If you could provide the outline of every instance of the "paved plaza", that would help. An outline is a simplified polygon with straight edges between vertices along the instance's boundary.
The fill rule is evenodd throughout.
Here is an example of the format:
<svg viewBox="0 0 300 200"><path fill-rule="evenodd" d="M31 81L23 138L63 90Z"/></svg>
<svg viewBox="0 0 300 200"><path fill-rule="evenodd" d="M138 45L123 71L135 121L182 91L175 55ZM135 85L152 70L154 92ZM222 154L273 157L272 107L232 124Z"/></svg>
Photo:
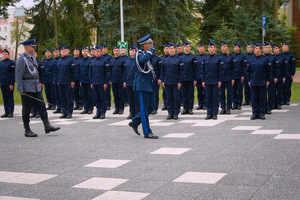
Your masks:
<svg viewBox="0 0 300 200"><path fill-rule="evenodd" d="M194 110L194 115L179 115L179 120L166 120L167 112L159 110L158 115L151 115L150 120L153 133L159 136L158 140L145 139L141 136L136 135L128 125L128 106L123 115L112 115L113 110L108 111L104 120L92 119L93 115L82 115L75 111L72 119L59 119L57 115L48 112L51 124L62 127L60 131L45 135L41 119L31 119L31 129L38 134L38 138L25 138L21 117L21 106L17 105L15 109L15 117L11 119L0 119L0 200L31 200L35 199L68 200L84 200L88 199L101 200L141 200L185 200L234 199L239 200L248 199L259 200L266 199L279 200L300 199L300 102L291 102L291 106L283 106L281 110L274 110L272 115L266 115L266 120L250 120L251 113L251 107L247 106L239 110L234 110L231 115L218 115L218 120L203 120L206 115L206 110ZM1 105L0 113L3 113L3 105Z"/></svg>

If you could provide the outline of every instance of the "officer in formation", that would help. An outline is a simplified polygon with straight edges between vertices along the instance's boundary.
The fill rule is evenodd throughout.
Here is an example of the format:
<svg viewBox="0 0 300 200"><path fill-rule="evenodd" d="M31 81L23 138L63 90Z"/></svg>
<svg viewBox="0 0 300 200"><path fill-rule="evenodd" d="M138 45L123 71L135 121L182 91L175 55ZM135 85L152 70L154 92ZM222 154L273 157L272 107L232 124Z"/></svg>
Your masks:
<svg viewBox="0 0 300 200"><path fill-rule="evenodd" d="M53 82L54 71L55 69L56 63L54 59L54 58L51 57L52 53L50 50L51 49L46 49L45 53L46 57L43 61L43 63L45 70L44 75L43 73L46 97L48 104L47 110L54 110L56 109L56 105L55 88Z"/></svg>
<svg viewBox="0 0 300 200"><path fill-rule="evenodd" d="M60 58L61 58L60 55L59 49L56 46L53 50L54 60L55 66L53 76L54 93L55 94L56 110L52 113L57 114L61 113L62 115L61 103L59 93L58 83L57 76L58 78L57 73L58 69L57 67L57 63Z"/></svg>
<svg viewBox="0 0 300 200"><path fill-rule="evenodd" d="M151 59L151 63L154 69L154 71L156 75L154 81L154 90L156 106L154 111L150 114L157 114L158 107L159 103L159 88L161 84L161 72L162 58L155 54L154 53Z"/></svg>
<svg viewBox="0 0 300 200"><path fill-rule="evenodd" d="M120 52L121 56L120 56L124 61L125 62L128 57L126 54L127 54L127 51L124 45L121 45L120 48ZM126 93L126 88L123 87L124 99L124 105L128 106L127 105L129 104L128 100L127 91Z"/></svg>
<svg viewBox="0 0 300 200"><path fill-rule="evenodd" d="M163 60L169 57L169 49L170 45L168 44L164 44L164 56L161 57L162 61ZM165 90L163 87L163 95L162 93L163 99L163 106L161 110L167 110L167 105L166 107L167 100L165 99L167 99Z"/></svg>
<svg viewBox="0 0 300 200"><path fill-rule="evenodd" d="M196 76L196 84L198 96L197 94L198 104L198 108L197 106L196 110L201 110L201 109L205 110L206 108L206 101L205 92L204 88L202 84L203 80L203 74L204 60L206 56L206 49L204 44L203 43L199 43L199 48L198 46L199 53L200 54L196 56L198 66L196 69L195 78Z"/></svg>
<svg viewBox="0 0 300 200"><path fill-rule="evenodd" d="M32 108L32 103L34 102L41 116L44 126L46 134L52 131L56 131L60 129L59 127L54 127L50 125L45 105L41 91L37 61L33 55L36 47L35 40L28 40L22 43L25 47L25 51L18 59L15 71L15 76L16 80L17 88L21 95L22 105L22 116L25 132L25 137L37 137L37 134L31 131L29 124L30 120L29 119L29 115Z"/></svg>
<svg viewBox="0 0 300 200"><path fill-rule="evenodd" d="M244 91L244 95L245 101L242 105L244 106L252 104L251 103L251 92L250 88L248 84L249 80L248 81L246 77L244 77L245 79L243 82ZM254 61L255 55L253 52L253 44L251 43L247 43L247 53L245 54L247 62L250 63L253 59ZM246 69L247 71L247 68Z"/></svg>
<svg viewBox="0 0 300 200"><path fill-rule="evenodd" d="M180 103L181 105L180 96L180 89L182 85L182 81L184 72L184 65L183 61L180 56L176 55L175 54L175 45L172 43L168 43L170 44L169 51L169 56L165 59L162 62L162 73L161 78L163 87L165 88L167 99L166 98L167 104L168 115L167 118L168 120L172 119L176 120L178 119L178 115L180 112Z"/></svg>
<svg viewBox="0 0 300 200"><path fill-rule="evenodd" d="M11 118L13 117L14 109L14 96L13 96L15 77L15 64L13 61L9 59L9 52L6 48L5 50L4 48L2 56L2 60L0 62L0 85L2 93L5 114L1 115L1 118Z"/></svg>
<svg viewBox="0 0 300 200"><path fill-rule="evenodd" d="M76 76L75 74L76 79L75 83L74 90L75 106L74 106L73 110L82 110L83 108L82 94L82 90L80 84L80 64L82 60L82 58L80 56L80 52L78 48L76 46L73 51L75 66L76 64Z"/></svg>
<svg viewBox="0 0 300 200"><path fill-rule="evenodd" d="M107 106L107 110L110 110L111 106L111 85L109 84L106 90L106 96ZM108 50L107 45L103 45L102 48L102 56L108 60L109 63L111 61L109 60L113 57L109 54L108 55Z"/></svg>

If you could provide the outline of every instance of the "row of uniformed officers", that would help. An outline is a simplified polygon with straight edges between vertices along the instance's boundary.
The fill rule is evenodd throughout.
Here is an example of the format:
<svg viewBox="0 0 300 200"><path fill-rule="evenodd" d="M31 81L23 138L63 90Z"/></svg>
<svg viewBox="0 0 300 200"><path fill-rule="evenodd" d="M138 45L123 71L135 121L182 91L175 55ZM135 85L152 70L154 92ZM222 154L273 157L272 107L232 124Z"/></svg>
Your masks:
<svg viewBox="0 0 300 200"><path fill-rule="evenodd" d="M160 57L154 54L150 60L155 71L154 90L156 101L156 106L152 114L156 114L158 109L159 95L159 88L162 84L163 90L164 109L168 110L168 119L178 119L181 105L183 103L183 110L180 114L193 114L194 98L194 90L196 85L198 93L198 109L207 109L207 119L217 119L219 104L221 104L220 114L230 114L232 109L240 110L242 106L252 103L253 113L252 119L265 119L265 113L270 114L272 109L280 109L283 104L289 105L291 94L291 86L295 72L295 57L289 51L287 42L281 46L275 43L272 48L270 43L266 42L262 45L258 43L247 43L247 54L241 54L241 44L237 42L233 44L234 55L229 53L229 45L226 41L222 41L221 46L222 53L217 55L217 45L213 42L208 43L208 54L206 54L206 45L199 43L199 55L192 55L191 50L191 43L187 40L184 45L171 43L164 45L164 56ZM115 105L114 114L123 114L125 101L129 103L130 115L126 118L131 119L139 112L139 102L137 93L133 89L133 83L135 71L134 58L138 49L137 45L130 46L129 56L126 56L126 50L124 46L112 48L114 56L109 55L107 45L93 47L90 52L88 48L84 46L81 50L82 57L80 57L80 50L76 47L71 58L69 48L63 46L59 52L59 48L53 48L53 58L50 49L45 50L46 58L42 61L37 61L41 72L39 79L44 86L49 109L54 110L54 113L62 113L61 118L71 118L74 109L84 110L80 114L92 114L96 104L96 115L92 118L105 118L106 110L111 107L111 97L110 88L112 88ZM13 100L14 74L14 62L8 58L9 51L4 51L2 60L0 64L0 82L4 101L5 113L0 117L12 117L14 106ZM33 116L38 114L33 108ZM242 104L243 95L246 101Z"/></svg>

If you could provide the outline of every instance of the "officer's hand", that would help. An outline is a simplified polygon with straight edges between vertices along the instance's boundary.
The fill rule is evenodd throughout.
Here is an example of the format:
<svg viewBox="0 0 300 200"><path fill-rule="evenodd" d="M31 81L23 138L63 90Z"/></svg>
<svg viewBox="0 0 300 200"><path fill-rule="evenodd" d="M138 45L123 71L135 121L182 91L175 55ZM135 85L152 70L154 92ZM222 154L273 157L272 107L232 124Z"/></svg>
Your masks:
<svg viewBox="0 0 300 200"><path fill-rule="evenodd" d="M109 84L112 85L112 84L109 80Z"/></svg>
<svg viewBox="0 0 300 200"><path fill-rule="evenodd" d="M267 81L266 85L267 89L268 87L270 83L271 82Z"/></svg>
<svg viewBox="0 0 300 200"><path fill-rule="evenodd" d="M243 75L241 78L241 83L243 83L244 79Z"/></svg>
<svg viewBox="0 0 300 200"><path fill-rule="evenodd" d="M71 87L74 88L75 84L75 82L71 82Z"/></svg>
<svg viewBox="0 0 300 200"><path fill-rule="evenodd" d="M249 81L248 84L250 88L251 86L251 85Z"/></svg>
<svg viewBox="0 0 300 200"><path fill-rule="evenodd" d="M90 85L93 90L93 84Z"/></svg>
<svg viewBox="0 0 300 200"><path fill-rule="evenodd" d="M155 49L151 47L149 50L152 54L153 53L155 52Z"/></svg>
<svg viewBox="0 0 300 200"><path fill-rule="evenodd" d="M126 83L123 83L123 88L126 88Z"/></svg>
<svg viewBox="0 0 300 200"><path fill-rule="evenodd" d="M232 80L232 87L234 85L235 81L236 80Z"/></svg>
<svg viewBox="0 0 300 200"><path fill-rule="evenodd" d="M58 87L59 86L59 82L57 82Z"/></svg>
<svg viewBox="0 0 300 200"><path fill-rule="evenodd" d="M276 84L278 80L277 78L274 78L274 83Z"/></svg>
<svg viewBox="0 0 300 200"><path fill-rule="evenodd" d="M202 85L205 89L205 82L202 82Z"/></svg>
<svg viewBox="0 0 300 200"><path fill-rule="evenodd" d="M82 86L81 82L80 81L80 86Z"/></svg>
<svg viewBox="0 0 300 200"><path fill-rule="evenodd" d="M43 84L41 82L40 84L40 88L42 89L43 88Z"/></svg>
<svg viewBox="0 0 300 200"><path fill-rule="evenodd" d="M222 82L218 82L218 88L220 88L222 84Z"/></svg>
<svg viewBox="0 0 300 200"><path fill-rule="evenodd" d="M104 90L105 92L107 88L107 84L104 84L103 86Z"/></svg>
<svg viewBox="0 0 300 200"><path fill-rule="evenodd" d="M53 80L53 85L55 85L55 82Z"/></svg>
<svg viewBox="0 0 300 200"><path fill-rule="evenodd" d="M11 85L9 87L10 91L12 91L14 87L15 86Z"/></svg>
<svg viewBox="0 0 300 200"><path fill-rule="evenodd" d="M162 85L165 90L165 86L163 82Z"/></svg>
<svg viewBox="0 0 300 200"><path fill-rule="evenodd" d="M291 78L293 82L294 77L293 74L291 77Z"/></svg>
<svg viewBox="0 0 300 200"><path fill-rule="evenodd" d="M283 85L285 83L286 79L287 78L283 78Z"/></svg>
<svg viewBox="0 0 300 200"><path fill-rule="evenodd" d="M196 86L197 82L198 81L194 81L194 86Z"/></svg>
<svg viewBox="0 0 300 200"><path fill-rule="evenodd" d="M161 83L161 79L158 79L158 87Z"/></svg>
<svg viewBox="0 0 300 200"><path fill-rule="evenodd" d="M181 83L178 83L178 89L179 91L181 87Z"/></svg>

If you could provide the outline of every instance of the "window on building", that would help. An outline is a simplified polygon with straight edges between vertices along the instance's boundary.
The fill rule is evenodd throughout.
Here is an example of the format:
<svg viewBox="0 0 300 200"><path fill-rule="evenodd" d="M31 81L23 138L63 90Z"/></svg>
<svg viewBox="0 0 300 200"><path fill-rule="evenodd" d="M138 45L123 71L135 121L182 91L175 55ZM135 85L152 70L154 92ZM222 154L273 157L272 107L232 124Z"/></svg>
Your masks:
<svg viewBox="0 0 300 200"><path fill-rule="evenodd" d="M1 31L1 26L0 28L0 33Z"/></svg>
<svg viewBox="0 0 300 200"><path fill-rule="evenodd" d="M9 45L5 45L5 48L9 47L7 46Z"/></svg>
<svg viewBox="0 0 300 200"><path fill-rule="evenodd" d="M3 45L0 45L0 49L2 46Z"/></svg>
<svg viewBox="0 0 300 200"><path fill-rule="evenodd" d="M6 32L7 31L7 27L4 27L4 31Z"/></svg>
<svg viewBox="0 0 300 200"><path fill-rule="evenodd" d="M5 40L7 40L7 36L5 36Z"/></svg>
<svg viewBox="0 0 300 200"><path fill-rule="evenodd" d="M4 22L7 22L7 20L8 19L4 18Z"/></svg>
<svg viewBox="0 0 300 200"><path fill-rule="evenodd" d="M10 26L12 26L12 22L10 22Z"/></svg>

